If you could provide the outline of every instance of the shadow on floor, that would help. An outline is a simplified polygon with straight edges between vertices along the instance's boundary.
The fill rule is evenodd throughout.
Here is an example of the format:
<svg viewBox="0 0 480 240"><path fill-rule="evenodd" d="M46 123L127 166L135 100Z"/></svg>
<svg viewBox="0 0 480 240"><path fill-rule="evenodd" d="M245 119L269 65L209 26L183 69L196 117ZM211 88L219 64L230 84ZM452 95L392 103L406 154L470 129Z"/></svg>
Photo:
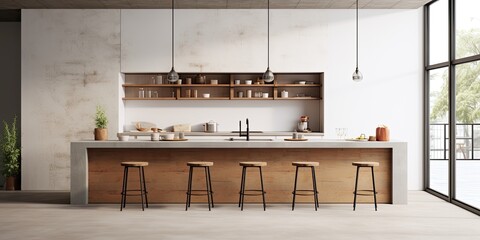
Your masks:
<svg viewBox="0 0 480 240"><path fill-rule="evenodd" d="M55 204L70 204L70 192L66 191L0 191L0 203L34 203Z"/></svg>

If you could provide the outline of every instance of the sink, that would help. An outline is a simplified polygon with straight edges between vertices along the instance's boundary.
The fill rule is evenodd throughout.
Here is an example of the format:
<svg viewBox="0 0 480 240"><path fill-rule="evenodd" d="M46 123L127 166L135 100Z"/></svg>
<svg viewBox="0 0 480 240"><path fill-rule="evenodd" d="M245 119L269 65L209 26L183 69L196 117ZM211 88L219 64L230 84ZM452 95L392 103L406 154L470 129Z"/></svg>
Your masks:
<svg viewBox="0 0 480 240"><path fill-rule="evenodd" d="M230 139L225 139L228 141L247 141L246 138L228 138ZM251 139L248 141L273 141L273 139Z"/></svg>
<svg viewBox="0 0 480 240"><path fill-rule="evenodd" d="M249 133L263 133L263 131L249 131ZM239 133L239 131L231 131L231 133ZM242 133L246 133L246 131L242 131Z"/></svg>

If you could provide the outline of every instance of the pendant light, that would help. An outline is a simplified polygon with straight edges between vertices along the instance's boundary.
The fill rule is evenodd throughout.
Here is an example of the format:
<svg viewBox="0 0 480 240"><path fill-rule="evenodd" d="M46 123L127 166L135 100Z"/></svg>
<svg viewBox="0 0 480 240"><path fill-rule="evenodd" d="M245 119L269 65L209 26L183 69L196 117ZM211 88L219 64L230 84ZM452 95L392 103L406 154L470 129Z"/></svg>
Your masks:
<svg viewBox="0 0 480 240"><path fill-rule="evenodd" d="M264 81L265 82L269 82L267 83L274 81L274 76L273 72L269 69L269 14L270 10L269 6L270 0L268 0L267 7L268 10L267 15L267 53L267 69L265 73L263 74L262 78Z"/></svg>
<svg viewBox="0 0 480 240"><path fill-rule="evenodd" d="M352 80L356 82L358 82L362 81L363 77L362 73L359 71L358 66L358 0L356 2L356 69L353 74L352 76Z"/></svg>
<svg viewBox="0 0 480 240"><path fill-rule="evenodd" d="M169 72L167 76L167 80L170 82L176 82L179 78L179 76L177 72L175 71L174 66L174 0L172 0L172 67L170 72Z"/></svg>

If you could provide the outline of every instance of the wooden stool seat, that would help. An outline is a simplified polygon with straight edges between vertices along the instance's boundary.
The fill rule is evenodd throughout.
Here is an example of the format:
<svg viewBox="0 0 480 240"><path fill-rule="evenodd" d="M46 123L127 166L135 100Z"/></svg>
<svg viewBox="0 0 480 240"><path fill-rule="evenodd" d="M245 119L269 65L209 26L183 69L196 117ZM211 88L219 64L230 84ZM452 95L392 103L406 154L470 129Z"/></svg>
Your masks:
<svg viewBox="0 0 480 240"><path fill-rule="evenodd" d="M353 166L366 167L375 167L379 166L379 163L377 162L353 162L352 164Z"/></svg>
<svg viewBox="0 0 480 240"><path fill-rule="evenodd" d="M267 166L267 162L240 162L239 164L240 166L249 167L262 167Z"/></svg>
<svg viewBox="0 0 480 240"><path fill-rule="evenodd" d="M123 162L122 161L121 166L134 167L143 167L148 166L148 162Z"/></svg>
<svg viewBox="0 0 480 240"><path fill-rule="evenodd" d="M294 166L303 167L314 167L319 166L319 162L292 162L293 167Z"/></svg>
<svg viewBox="0 0 480 240"><path fill-rule="evenodd" d="M187 165L188 166L200 167L204 167L213 166L214 163L212 162L188 162Z"/></svg>

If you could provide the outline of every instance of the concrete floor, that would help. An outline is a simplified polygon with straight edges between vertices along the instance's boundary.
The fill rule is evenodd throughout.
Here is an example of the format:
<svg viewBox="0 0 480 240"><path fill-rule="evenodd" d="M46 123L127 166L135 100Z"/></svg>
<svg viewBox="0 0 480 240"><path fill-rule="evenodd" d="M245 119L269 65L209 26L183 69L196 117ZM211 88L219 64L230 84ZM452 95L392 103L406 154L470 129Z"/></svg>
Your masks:
<svg viewBox="0 0 480 240"><path fill-rule="evenodd" d="M38 203L33 199L37 197L28 198L28 192L19 197L20 202L15 202L13 194L0 191L0 239L146 239L290 239L318 239L339 240L362 239L380 240L439 239L469 240L480 239L480 217L421 191L411 191L409 195L409 205L379 205L379 211L375 212L372 205L360 205L354 213L349 205L321 204L319 211L315 212L311 204L298 205L295 211L291 211L289 205L269 204L265 213L258 204L246 205L243 213L234 205L218 204L213 211L209 212L206 205L193 205L189 211L185 213L183 205L152 205L143 213L138 205L128 205L124 211L120 213L118 205L103 205L73 206L63 203L68 193L57 195L51 199L59 199L57 203L47 203L48 196L42 195Z"/></svg>

